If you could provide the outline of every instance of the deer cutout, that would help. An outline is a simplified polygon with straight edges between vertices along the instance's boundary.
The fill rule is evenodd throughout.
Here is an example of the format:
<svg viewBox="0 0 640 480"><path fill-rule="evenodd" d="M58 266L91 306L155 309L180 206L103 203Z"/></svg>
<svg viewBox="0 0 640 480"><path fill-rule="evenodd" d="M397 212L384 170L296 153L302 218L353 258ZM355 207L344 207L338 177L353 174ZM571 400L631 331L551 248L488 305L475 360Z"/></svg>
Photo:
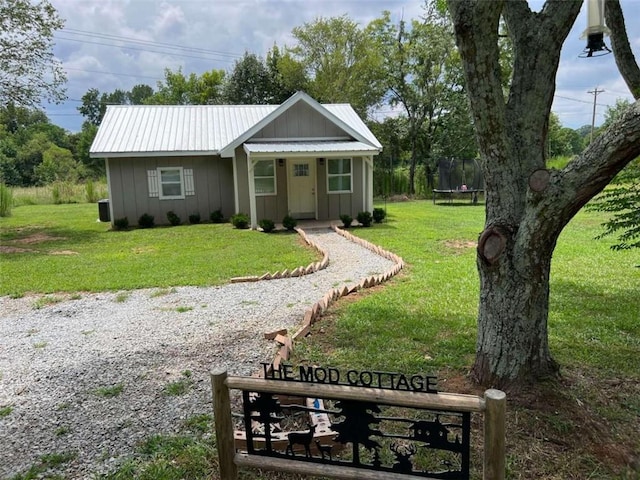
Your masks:
<svg viewBox="0 0 640 480"><path fill-rule="evenodd" d="M305 457L312 457L310 447L316 427L315 425L309 425L309 432L292 432L288 434L288 441L289 443L286 450L287 455L290 451L292 456L295 456L293 449L294 445L298 444L304 446L305 450Z"/></svg>
<svg viewBox="0 0 640 480"><path fill-rule="evenodd" d="M415 444L411 444L410 446L400 446L394 442L390 446L391 451L394 452L396 459L396 463L394 463L392 468L394 472L410 473L413 469L413 465L411 461L411 457L417 452L417 448Z"/></svg>
<svg viewBox="0 0 640 480"><path fill-rule="evenodd" d="M323 445L318 441L316 439L315 443L318 449L318 450L321 454L323 461L325 458L325 454L327 454L329 458L330 462L332 459L332 449L333 445Z"/></svg>

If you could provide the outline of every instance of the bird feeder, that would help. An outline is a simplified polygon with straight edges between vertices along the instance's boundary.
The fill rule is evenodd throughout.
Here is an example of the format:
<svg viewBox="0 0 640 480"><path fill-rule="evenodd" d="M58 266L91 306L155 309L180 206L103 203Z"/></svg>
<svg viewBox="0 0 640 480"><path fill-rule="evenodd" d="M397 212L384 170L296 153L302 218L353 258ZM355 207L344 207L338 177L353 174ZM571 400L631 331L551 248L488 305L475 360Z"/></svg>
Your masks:
<svg viewBox="0 0 640 480"><path fill-rule="evenodd" d="M612 52L604 42L604 34L609 34L609 30L604 23L604 0L586 0L587 4L587 29L582 33L581 39L587 38L587 45L584 51L579 56L582 58L586 58L605 55Z"/></svg>

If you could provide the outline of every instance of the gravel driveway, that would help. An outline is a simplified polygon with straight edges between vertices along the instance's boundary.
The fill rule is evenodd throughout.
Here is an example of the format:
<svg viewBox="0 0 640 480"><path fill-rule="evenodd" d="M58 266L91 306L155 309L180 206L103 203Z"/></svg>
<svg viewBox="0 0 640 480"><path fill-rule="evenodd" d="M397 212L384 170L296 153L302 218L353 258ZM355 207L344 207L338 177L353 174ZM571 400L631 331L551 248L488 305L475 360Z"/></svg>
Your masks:
<svg viewBox="0 0 640 480"><path fill-rule="evenodd" d="M0 478L10 477L27 469L44 454L72 452L76 457L64 465L63 478L89 478L93 474L109 471L122 462L140 440L155 434L169 434L183 431L184 420L195 415L212 414L209 373L213 368L226 367L232 375L249 375L257 370L259 362L273 359L275 344L263 340L263 333L281 328L292 330L300 323L305 310L332 288L353 284L365 276L382 273L394 266L391 262L327 229L307 232L310 239L329 252L330 263L326 269L304 277L248 283L239 283L210 288L180 287L168 290L149 289L116 293L83 294L76 298L37 308L34 304L36 297L16 299L0 298ZM171 395L166 388L181 382L188 386L186 393Z"/></svg>

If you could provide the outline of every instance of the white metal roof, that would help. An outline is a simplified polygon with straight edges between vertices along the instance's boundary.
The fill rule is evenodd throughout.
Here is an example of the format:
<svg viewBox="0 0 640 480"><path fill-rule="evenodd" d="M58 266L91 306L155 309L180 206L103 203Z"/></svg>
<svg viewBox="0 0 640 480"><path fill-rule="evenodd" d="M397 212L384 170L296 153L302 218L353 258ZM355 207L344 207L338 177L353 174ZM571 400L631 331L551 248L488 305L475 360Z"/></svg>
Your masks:
<svg viewBox="0 0 640 480"><path fill-rule="evenodd" d="M299 101L304 101L338 125L342 127L358 141L379 151L382 146L349 104L333 104L321 105L300 91L281 105L142 105L108 106L90 150L90 157L128 157L154 155L199 155L224 153L228 157L238 141L243 142L259 128Z"/></svg>
<svg viewBox="0 0 640 480"><path fill-rule="evenodd" d="M370 145L356 141L322 141L314 142L310 141L308 142L291 142L245 143L244 150L248 153L254 156L259 156L262 154L302 154L317 153L330 154L332 153L353 156L362 155L370 155L379 151L379 149Z"/></svg>

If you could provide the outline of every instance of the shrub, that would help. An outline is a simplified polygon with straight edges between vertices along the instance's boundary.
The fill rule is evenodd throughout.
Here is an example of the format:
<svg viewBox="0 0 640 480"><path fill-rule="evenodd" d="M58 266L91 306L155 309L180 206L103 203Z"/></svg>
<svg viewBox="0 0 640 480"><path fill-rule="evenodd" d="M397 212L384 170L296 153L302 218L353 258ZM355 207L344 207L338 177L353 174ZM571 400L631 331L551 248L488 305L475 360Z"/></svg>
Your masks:
<svg viewBox="0 0 640 480"><path fill-rule="evenodd" d="M11 212L13 205L13 193L12 189L7 186L2 182L0 182L0 217L6 217L11 216Z"/></svg>
<svg viewBox="0 0 640 480"><path fill-rule="evenodd" d="M179 216L172 211L168 211L170 212L167 212L167 219L172 226L177 226L181 224L181 220Z"/></svg>
<svg viewBox="0 0 640 480"><path fill-rule="evenodd" d="M248 215L243 213L240 213L236 214L231 217L231 221L235 228L240 229L245 229L249 228L249 224L250 220Z"/></svg>
<svg viewBox="0 0 640 480"><path fill-rule="evenodd" d="M342 221L344 228L349 228L351 225L353 221L353 218L348 214L344 214L340 215L340 220Z"/></svg>
<svg viewBox="0 0 640 480"><path fill-rule="evenodd" d="M357 214L357 219L360 224L364 227L370 227L373 219L371 213L367 211L362 211Z"/></svg>
<svg viewBox="0 0 640 480"><path fill-rule="evenodd" d="M259 225L265 233L270 233L274 231L275 229L275 224L272 220L268 219L262 219L264 220L260 220Z"/></svg>
<svg viewBox="0 0 640 480"><path fill-rule="evenodd" d="M282 221L283 227L289 231L292 231L297 225L297 220L295 219L289 215L288 215L284 217Z"/></svg>
<svg viewBox="0 0 640 480"><path fill-rule="evenodd" d="M142 214L138 220L138 224L140 228L151 228L155 226L154 220L153 216L146 213Z"/></svg>
<svg viewBox="0 0 640 480"><path fill-rule="evenodd" d="M129 225L129 222L127 217L122 217L124 218L119 218L114 220L114 229L119 231L128 229Z"/></svg>
<svg viewBox="0 0 640 480"><path fill-rule="evenodd" d="M384 218L386 217L386 213L385 209L381 208L374 208L373 213L373 220L377 223L381 223Z"/></svg>
<svg viewBox="0 0 640 480"><path fill-rule="evenodd" d="M224 221L224 217L221 210L219 209L217 210L216 210L210 214L210 219L212 223L223 223Z"/></svg>
<svg viewBox="0 0 640 480"><path fill-rule="evenodd" d="M201 217L199 213L194 213L190 215L189 216L189 223L192 224L199 224L201 221Z"/></svg>
<svg viewBox="0 0 640 480"><path fill-rule="evenodd" d="M74 194L74 185L70 182L55 181L52 185L52 195L54 204L69 204L75 202L73 198Z"/></svg>

